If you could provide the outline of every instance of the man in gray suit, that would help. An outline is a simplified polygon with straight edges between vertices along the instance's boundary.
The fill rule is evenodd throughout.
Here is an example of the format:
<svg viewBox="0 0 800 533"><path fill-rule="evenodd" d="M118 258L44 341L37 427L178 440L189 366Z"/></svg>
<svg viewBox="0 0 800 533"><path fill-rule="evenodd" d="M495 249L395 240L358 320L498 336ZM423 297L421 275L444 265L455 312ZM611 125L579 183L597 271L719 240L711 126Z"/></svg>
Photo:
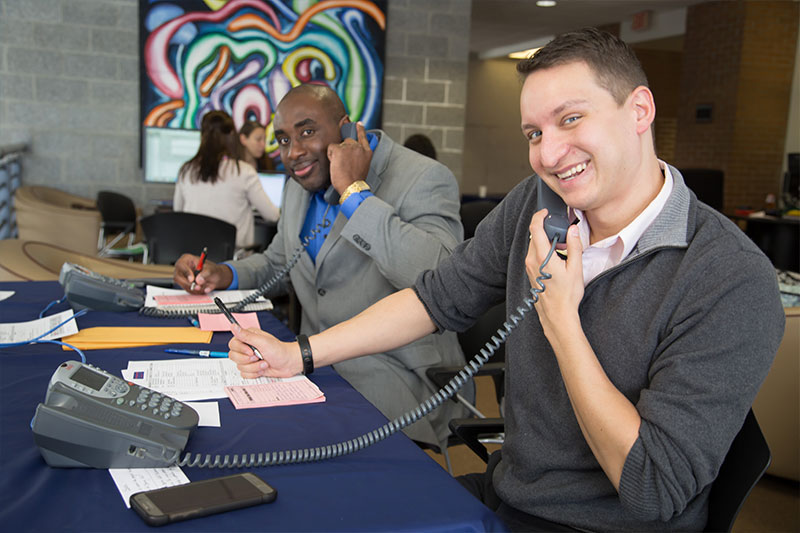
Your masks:
<svg viewBox="0 0 800 533"><path fill-rule="evenodd" d="M284 294L290 281L302 306L300 343L306 347L304 373L313 372L313 354L306 338L352 317L385 296L412 285L420 272L437 266L462 239L457 181L445 166L394 143L382 130L365 131L361 124L357 124L358 140L342 139L340 128L349 121L340 98L331 88L317 85L301 85L291 90L278 105L274 120L275 134L284 166L291 177L286 186L277 235L264 253L217 265L207 260L196 278L192 274L200 258L186 254L176 263L174 280L188 291L194 280L196 294L216 289L258 287L281 270L307 238L309 243L295 267L266 296ZM425 376L425 370L433 366L465 363L454 333L427 336L407 346L381 354L335 365L336 370L390 419L403 414L429 397L436 390ZM427 417L405 429L407 435L417 441L441 445L448 435L447 420L466 415L458 403L449 402ZM328 204L324 194L331 185L342 198Z"/></svg>

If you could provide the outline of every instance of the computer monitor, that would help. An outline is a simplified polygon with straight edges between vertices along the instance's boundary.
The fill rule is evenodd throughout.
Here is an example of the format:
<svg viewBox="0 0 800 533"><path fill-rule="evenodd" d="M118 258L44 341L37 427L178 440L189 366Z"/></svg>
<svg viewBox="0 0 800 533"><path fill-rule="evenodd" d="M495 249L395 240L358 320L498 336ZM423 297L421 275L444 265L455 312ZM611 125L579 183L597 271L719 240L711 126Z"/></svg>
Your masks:
<svg viewBox="0 0 800 533"><path fill-rule="evenodd" d="M262 186L267 195L276 207L280 208L282 203L283 190L286 178L285 174L279 173L257 173Z"/></svg>
<svg viewBox="0 0 800 533"><path fill-rule="evenodd" d="M800 153L795 152L787 154L788 165L786 174L784 175L782 191L784 194L787 200L796 202L800 196Z"/></svg>
<svg viewBox="0 0 800 533"><path fill-rule="evenodd" d="M143 169L145 182L154 183L176 183L180 167L187 161L196 155L200 144L200 131L183 129L151 127L144 127Z"/></svg>

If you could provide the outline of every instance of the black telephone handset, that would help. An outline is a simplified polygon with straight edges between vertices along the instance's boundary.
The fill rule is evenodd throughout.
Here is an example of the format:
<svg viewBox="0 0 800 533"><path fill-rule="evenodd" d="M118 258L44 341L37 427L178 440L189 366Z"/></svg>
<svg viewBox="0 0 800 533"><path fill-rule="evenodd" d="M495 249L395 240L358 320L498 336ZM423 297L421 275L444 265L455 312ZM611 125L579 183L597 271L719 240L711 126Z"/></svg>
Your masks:
<svg viewBox="0 0 800 533"><path fill-rule="evenodd" d="M547 207L548 213L544 221L544 227L546 234L551 242L558 234L558 243L565 243L568 229L570 225L566 205L559 195L546 185L540 177L537 183L537 201L536 212Z"/></svg>
<svg viewBox="0 0 800 533"><path fill-rule="evenodd" d="M357 140L357 127L355 122L347 122L341 126L341 132L342 140L349 138ZM327 203L331 205L338 205L339 203L340 196L332 184L331 184L324 194L324 198Z"/></svg>

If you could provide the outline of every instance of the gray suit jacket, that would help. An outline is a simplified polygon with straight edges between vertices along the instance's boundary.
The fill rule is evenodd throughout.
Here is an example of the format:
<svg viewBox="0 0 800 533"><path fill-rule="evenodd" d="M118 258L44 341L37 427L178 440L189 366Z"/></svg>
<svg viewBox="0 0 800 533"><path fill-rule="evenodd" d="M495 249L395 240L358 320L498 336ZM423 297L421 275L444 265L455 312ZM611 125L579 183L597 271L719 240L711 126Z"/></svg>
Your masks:
<svg viewBox="0 0 800 533"><path fill-rule="evenodd" d="M464 237L459 216L459 189L453 174L443 165L397 144L380 130L374 130L381 139L374 152L366 180L375 196L365 199L349 220L340 212L314 263L305 251L290 273L291 283L302 306L301 332L312 335L352 317L385 296L412 285L422 271L436 267ZM359 358L334 365L336 370L390 419L405 413L436 391L425 375L426 368L439 365L464 364L464 358L454 333L430 335L405 347L387 353ZM233 263L239 277L239 288L254 288L263 283L288 262L301 243L299 235L305 219L311 195L293 180L288 180L276 236L265 252ZM413 439L440 445L449 433L448 419L467 415L458 404L449 401L424 419L406 428L405 433ZM286 292L285 283L268 296Z"/></svg>

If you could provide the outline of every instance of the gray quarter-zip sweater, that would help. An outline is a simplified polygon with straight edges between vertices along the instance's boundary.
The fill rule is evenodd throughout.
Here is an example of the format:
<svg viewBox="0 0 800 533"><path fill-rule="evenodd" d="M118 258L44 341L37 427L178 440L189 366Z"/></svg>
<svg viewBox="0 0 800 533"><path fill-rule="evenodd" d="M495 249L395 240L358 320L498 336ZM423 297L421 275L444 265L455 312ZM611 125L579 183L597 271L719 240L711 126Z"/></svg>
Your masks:
<svg viewBox="0 0 800 533"><path fill-rule="evenodd" d="M702 530L706 521L708 492L727 451L769 369L783 334L785 316L781 306L775 272L769 261L741 231L723 215L698 201L675 168L670 169L676 181L666 205L623 262L599 275L587 285L579 309L582 328L610 380L636 407L642 419L639 435L626 460L617 494L582 436L552 350L533 310L510 336L506 349L505 406L506 436L501 460L492 478L498 495L510 506L542 518L589 530ZM490 306L505 300L507 312L514 312L529 295L530 284L524 266L529 240L528 226L536 207L536 176L520 182L477 228L475 237L459 246L436 270L424 272L414 288L439 330L465 330Z"/></svg>

